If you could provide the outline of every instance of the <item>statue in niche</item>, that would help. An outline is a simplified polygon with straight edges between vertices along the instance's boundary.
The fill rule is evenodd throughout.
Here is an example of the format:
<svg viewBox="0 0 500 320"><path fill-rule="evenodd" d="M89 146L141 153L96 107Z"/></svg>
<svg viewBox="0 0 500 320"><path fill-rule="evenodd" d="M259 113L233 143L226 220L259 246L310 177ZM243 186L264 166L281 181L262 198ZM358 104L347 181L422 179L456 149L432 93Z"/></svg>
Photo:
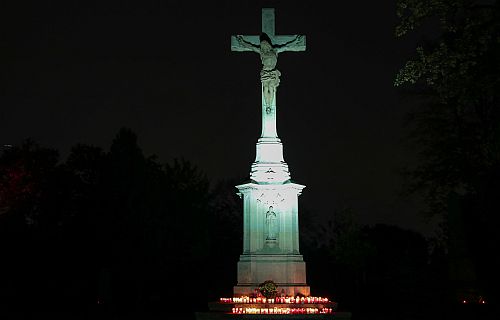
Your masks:
<svg viewBox="0 0 500 320"><path fill-rule="evenodd" d="M259 46L247 41L240 35L236 36L237 40L241 46L248 48L255 52L260 54L262 65L262 69L260 74L262 83L264 100L266 105L266 114L272 113L272 103L276 93L276 89L280 82L279 78L281 74L276 68L278 53L284 51L288 48L299 43L303 42L303 36L299 35L289 42L279 45L273 45L268 35L264 33L260 37L260 44Z"/></svg>
<svg viewBox="0 0 500 320"><path fill-rule="evenodd" d="M266 240L276 240L277 238L277 226L278 228L277 219L277 215L273 209L273 206L270 206L268 211L266 213L266 219L267 235Z"/></svg>

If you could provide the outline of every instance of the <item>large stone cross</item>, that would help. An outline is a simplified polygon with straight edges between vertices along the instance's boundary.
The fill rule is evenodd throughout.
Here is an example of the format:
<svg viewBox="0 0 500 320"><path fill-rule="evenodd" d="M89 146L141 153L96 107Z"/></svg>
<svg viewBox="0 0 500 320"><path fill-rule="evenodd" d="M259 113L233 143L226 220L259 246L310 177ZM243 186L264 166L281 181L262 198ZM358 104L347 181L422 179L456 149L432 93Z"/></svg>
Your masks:
<svg viewBox="0 0 500 320"><path fill-rule="evenodd" d="M279 76L282 74L276 69L277 57L278 53L286 51L305 51L306 48L305 35L275 35L275 19L274 8L262 8L262 35L239 35L231 36L231 51L250 51L259 53L263 66L261 72L262 94L262 131L261 138L266 138L277 139L276 120L276 89L279 84Z"/></svg>
<svg viewBox="0 0 500 320"><path fill-rule="evenodd" d="M305 51L305 35L275 35L274 9L264 8L262 12L262 35L237 35L231 37L231 51L249 51L258 53L262 63L260 74L262 89L262 133L256 144L256 156L251 168L249 182L236 186L243 201L243 252L238 263L238 282L234 289L235 297L253 294L256 287L266 280L273 280L286 295L295 296L299 294L309 296L310 288L306 283L306 267L299 249L298 204L298 197L305 186L292 182L289 170L283 156L283 145L277 135L276 128L276 91L281 73L276 69L278 53L286 51Z"/></svg>

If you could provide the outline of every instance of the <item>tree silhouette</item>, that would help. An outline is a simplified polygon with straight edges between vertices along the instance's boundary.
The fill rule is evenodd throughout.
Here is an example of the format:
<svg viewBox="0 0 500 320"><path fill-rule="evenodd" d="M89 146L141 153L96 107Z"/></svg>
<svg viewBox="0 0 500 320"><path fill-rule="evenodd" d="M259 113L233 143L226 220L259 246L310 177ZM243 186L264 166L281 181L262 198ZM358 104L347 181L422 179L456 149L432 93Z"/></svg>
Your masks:
<svg viewBox="0 0 500 320"><path fill-rule="evenodd" d="M500 28L500 4L496 1L399 0L397 5L400 22L396 29L396 36L403 36L417 29L429 38L417 47L415 56L409 60L396 76L395 85L413 89L413 98L418 97L418 106L409 119L413 129L411 139L420 156L418 164L407 171L412 187L410 191L423 193L429 209L427 214L441 217L446 246L450 249L449 270L463 270L461 278L450 274L455 280L455 287L464 286L483 287L490 297L498 296L496 288L490 284L498 282L499 259L490 255L500 240L497 230L500 226L500 220L495 212L499 212L500 204L496 195L500 192L499 176L500 168L500 46L499 40Z"/></svg>

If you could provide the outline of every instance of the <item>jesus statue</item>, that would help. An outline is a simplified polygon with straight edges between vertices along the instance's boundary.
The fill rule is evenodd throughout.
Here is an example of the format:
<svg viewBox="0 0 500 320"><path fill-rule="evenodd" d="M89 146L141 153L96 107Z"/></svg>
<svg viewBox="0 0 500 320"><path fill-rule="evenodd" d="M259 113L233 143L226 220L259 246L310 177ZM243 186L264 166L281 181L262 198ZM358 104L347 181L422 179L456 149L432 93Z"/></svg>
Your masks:
<svg viewBox="0 0 500 320"><path fill-rule="evenodd" d="M287 48L303 41L303 35L298 35L292 40L281 45L273 45L270 38L265 32L260 37L260 46L257 46L252 43L247 41L240 35L236 37L238 42L240 45L260 54L262 64L261 79L263 90L264 100L266 104L266 113L268 114L272 112L272 103L275 96L277 86L279 85L280 80L279 78L281 74L276 68L278 53L288 50Z"/></svg>

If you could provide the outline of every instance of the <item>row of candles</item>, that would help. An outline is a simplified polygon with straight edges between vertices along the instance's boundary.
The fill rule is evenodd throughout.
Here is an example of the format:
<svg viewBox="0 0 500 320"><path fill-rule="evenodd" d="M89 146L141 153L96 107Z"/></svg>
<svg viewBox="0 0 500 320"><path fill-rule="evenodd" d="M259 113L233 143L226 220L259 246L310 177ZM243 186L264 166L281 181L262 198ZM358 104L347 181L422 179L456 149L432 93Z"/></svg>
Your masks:
<svg viewBox="0 0 500 320"><path fill-rule="evenodd" d="M324 308L320 309L316 308L278 308L232 308L232 313L235 314L324 314L333 312L333 308Z"/></svg>
<svg viewBox="0 0 500 320"><path fill-rule="evenodd" d="M251 298L247 296L242 297L224 298L220 298L220 303L281 303L286 303L288 304L293 303L297 304L302 303L302 304L307 303L325 303L329 302L328 298L320 297L282 297L270 298L268 299L264 297Z"/></svg>

